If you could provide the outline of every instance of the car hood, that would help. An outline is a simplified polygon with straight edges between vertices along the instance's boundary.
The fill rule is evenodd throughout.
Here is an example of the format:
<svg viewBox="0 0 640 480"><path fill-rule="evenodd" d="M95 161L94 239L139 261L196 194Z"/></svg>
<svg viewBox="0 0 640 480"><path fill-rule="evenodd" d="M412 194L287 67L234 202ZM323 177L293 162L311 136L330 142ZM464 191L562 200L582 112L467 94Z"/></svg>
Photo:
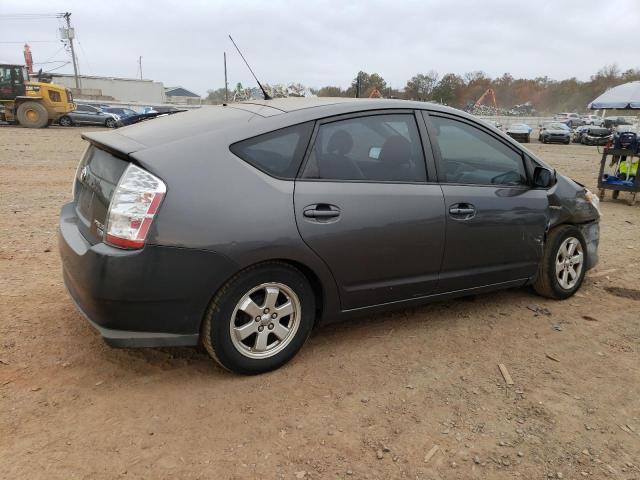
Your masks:
<svg viewBox="0 0 640 480"><path fill-rule="evenodd" d="M546 129L545 132L555 134L564 134L569 135L571 132L567 130L559 129Z"/></svg>
<svg viewBox="0 0 640 480"><path fill-rule="evenodd" d="M528 133L531 131L527 128L523 127L518 127L520 128L509 128L507 131L507 133Z"/></svg>

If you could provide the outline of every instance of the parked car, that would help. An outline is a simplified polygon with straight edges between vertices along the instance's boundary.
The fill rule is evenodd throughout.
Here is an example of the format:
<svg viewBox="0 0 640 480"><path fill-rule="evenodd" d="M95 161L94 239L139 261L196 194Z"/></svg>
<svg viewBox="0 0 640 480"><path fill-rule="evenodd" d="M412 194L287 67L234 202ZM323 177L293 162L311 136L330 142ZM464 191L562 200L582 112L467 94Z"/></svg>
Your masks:
<svg viewBox="0 0 640 480"><path fill-rule="evenodd" d="M629 122L623 117L619 117L621 116L615 117L611 116L609 117L605 117L604 119L603 126L606 128L614 128L621 125L631 125L631 122Z"/></svg>
<svg viewBox="0 0 640 480"><path fill-rule="evenodd" d="M590 145L603 146L608 144L612 140L613 134L609 129L602 127L590 126L586 126L582 132L580 139L580 143L586 145Z"/></svg>
<svg viewBox="0 0 640 480"><path fill-rule="evenodd" d="M582 121L584 122L584 125L587 125L602 126L604 122L603 118L600 116L592 114L587 114L582 117Z"/></svg>
<svg viewBox="0 0 640 480"><path fill-rule="evenodd" d="M509 127L506 131L507 135L513 138L517 141L521 143L530 143L530 136L532 129L529 125L525 124L514 124Z"/></svg>
<svg viewBox="0 0 640 480"><path fill-rule="evenodd" d="M568 113L565 112L554 115L554 120L564 123L571 128L576 128L574 127L580 126L584 124L584 122L581 118L577 113Z"/></svg>
<svg viewBox="0 0 640 480"><path fill-rule="evenodd" d="M172 115L176 113L185 112L186 110L177 110L170 110L166 112L162 113L154 110L151 110L145 113L137 113L130 115L126 117L121 117L118 121L116 126L119 127L131 125L143 121L151 119L168 115Z"/></svg>
<svg viewBox="0 0 640 480"><path fill-rule="evenodd" d="M590 127L588 125L584 125L578 127L574 129L573 130L571 134L571 139L573 143L581 143L582 133L585 130Z"/></svg>
<svg viewBox="0 0 640 480"><path fill-rule="evenodd" d="M109 128L115 128L118 120L119 120L119 116L113 113L106 112L99 108L92 105L76 103L76 110L61 117L58 121L59 125L64 126L70 126L78 124L103 125Z"/></svg>
<svg viewBox="0 0 640 480"><path fill-rule="evenodd" d="M542 125L539 131L539 135L538 140L543 143L559 143L570 144L571 130L565 123L559 122L547 122Z"/></svg>
<svg viewBox="0 0 640 480"><path fill-rule="evenodd" d="M110 132L84 133L89 144L74 177L73 200L62 207L59 226L59 245L66 287L80 310L111 346L127 347L203 345L212 358L228 369L249 375L283 366L301 348L315 325L349 317L504 288L532 285L538 294L555 299L569 298L580 288L586 271L596 264L599 233L598 199L583 186L560 174L514 140L467 113L439 105L399 100L335 98L289 98L228 104L165 117Z"/></svg>
<svg viewBox="0 0 640 480"><path fill-rule="evenodd" d="M121 107L103 107L102 109L104 112L116 114L119 118L124 118L139 114L137 112L129 108Z"/></svg>

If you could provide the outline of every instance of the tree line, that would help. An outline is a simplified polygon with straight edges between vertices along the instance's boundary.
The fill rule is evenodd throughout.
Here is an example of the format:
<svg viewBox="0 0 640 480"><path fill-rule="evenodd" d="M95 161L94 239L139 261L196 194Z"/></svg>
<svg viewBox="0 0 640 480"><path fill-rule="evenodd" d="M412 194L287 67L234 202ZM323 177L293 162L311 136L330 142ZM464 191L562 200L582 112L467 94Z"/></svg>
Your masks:
<svg viewBox="0 0 640 480"><path fill-rule="evenodd" d="M435 71L417 74L407 81L403 88L393 88L379 73L358 72L347 89L337 86L325 86L318 89L310 88L310 92L321 97L358 97L380 96L390 98L435 102L463 109L472 106L488 88L494 90L498 107L507 108L529 102L539 113L552 113L560 111L584 111L588 103L611 87L627 82L640 80L640 69L630 69L622 72L616 65L607 65L591 76L589 80L583 81L573 78L561 80L553 80L547 76L530 79L524 78L515 78L508 72L499 77L492 78L481 71L469 72L462 75L447 73L441 76ZM214 104L225 102L225 89L209 90L205 102ZM297 82L288 87L279 86L269 87L276 91L302 92L306 89ZM246 91L241 84L237 84L235 91Z"/></svg>

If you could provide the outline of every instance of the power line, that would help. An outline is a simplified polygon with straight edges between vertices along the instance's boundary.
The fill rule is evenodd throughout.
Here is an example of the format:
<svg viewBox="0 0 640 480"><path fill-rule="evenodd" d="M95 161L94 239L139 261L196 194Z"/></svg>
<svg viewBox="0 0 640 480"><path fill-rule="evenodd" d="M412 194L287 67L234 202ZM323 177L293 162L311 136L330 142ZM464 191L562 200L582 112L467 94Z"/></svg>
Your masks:
<svg viewBox="0 0 640 480"><path fill-rule="evenodd" d="M62 68L67 65L71 63L70 61L66 61L66 62L59 66L46 71L46 72L50 72Z"/></svg>
<svg viewBox="0 0 640 480"><path fill-rule="evenodd" d="M0 44L15 44L34 43L57 43L61 40L25 40L23 41L0 41Z"/></svg>
<svg viewBox="0 0 640 480"><path fill-rule="evenodd" d="M0 20L32 20L51 19L60 18L59 14L9 14L5 15L0 13Z"/></svg>

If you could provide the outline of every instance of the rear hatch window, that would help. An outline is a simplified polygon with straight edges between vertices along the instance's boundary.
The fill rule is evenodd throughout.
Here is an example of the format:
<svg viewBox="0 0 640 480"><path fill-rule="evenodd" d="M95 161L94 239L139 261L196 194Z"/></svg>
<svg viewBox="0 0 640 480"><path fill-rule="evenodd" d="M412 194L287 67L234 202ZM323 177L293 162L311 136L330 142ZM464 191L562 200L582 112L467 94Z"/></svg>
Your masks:
<svg viewBox="0 0 640 480"><path fill-rule="evenodd" d="M74 183L74 198L76 213L79 219L78 228L87 240L92 244L101 242L104 234L105 223L110 202L115 189L129 162L128 162L90 144L78 167Z"/></svg>

